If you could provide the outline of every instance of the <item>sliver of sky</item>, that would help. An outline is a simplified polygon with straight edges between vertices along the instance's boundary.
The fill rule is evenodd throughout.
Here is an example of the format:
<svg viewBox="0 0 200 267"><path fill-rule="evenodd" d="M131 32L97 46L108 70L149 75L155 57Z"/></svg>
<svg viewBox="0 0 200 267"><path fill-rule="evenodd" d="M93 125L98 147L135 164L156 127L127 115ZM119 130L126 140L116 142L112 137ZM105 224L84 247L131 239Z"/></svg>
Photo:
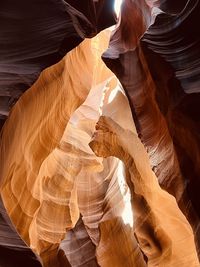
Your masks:
<svg viewBox="0 0 200 267"><path fill-rule="evenodd" d="M115 0L114 7L115 13L116 11L117 16L119 16L121 5L123 0Z"/></svg>

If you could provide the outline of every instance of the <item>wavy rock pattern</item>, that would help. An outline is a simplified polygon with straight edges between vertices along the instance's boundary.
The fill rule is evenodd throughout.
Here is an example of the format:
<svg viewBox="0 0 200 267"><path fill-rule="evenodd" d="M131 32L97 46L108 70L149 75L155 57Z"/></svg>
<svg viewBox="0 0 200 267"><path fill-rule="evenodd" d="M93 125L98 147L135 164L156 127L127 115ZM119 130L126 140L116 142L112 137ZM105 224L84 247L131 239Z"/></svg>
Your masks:
<svg viewBox="0 0 200 267"><path fill-rule="evenodd" d="M11 108L19 98L37 79L43 69L58 62L69 51L79 44L84 38L94 36L101 30L115 23L115 19L113 11L110 7L114 1L106 0L98 1L86 0L84 6L80 1L56 0L42 0L44 1L32 0L28 1L20 0L17 3L11 0L1 2L0 21L1 19L0 28L1 33L0 40L1 42L0 53L0 128L1 128Z"/></svg>
<svg viewBox="0 0 200 267"><path fill-rule="evenodd" d="M97 155L105 157L114 156L119 158L125 163L127 170L127 182L131 191L135 225L134 229L140 246L142 250L148 258L148 266L199 266L194 240L194 236L191 227L184 216L179 209L174 197L160 188L157 178L151 169L148 156L146 151L140 140L136 134L122 128L110 118L106 117L101 117L97 124L97 131L94 138L90 144L91 147ZM162 206L157 204L162 202Z"/></svg>
<svg viewBox="0 0 200 267"><path fill-rule="evenodd" d="M189 44L190 39L188 35L179 28L180 24L189 16L196 20L192 12L197 6L197 1L189 1L184 9L181 13L181 5L177 5L177 12L180 11L180 16L171 15L165 14L167 18L163 24L159 19L163 18L164 14L157 15L154 25L150 26L154 21L153 16L155 9L151 9L154 3L148 0L148 4L152 4L151 8L145 5L145 1L141 3L136 1L125 1L122 8L121 20L111 39L109 47L107 51L103 56L105 62L117 76L121 82L127 94L132 111L133 117L140 137L148 152L150 159L150 163L158 179L161 186L170 193L174 195L180 207L192 225L195 236L198 253L200 256L199 223L199 210L196 192L196 187L199 182L198 173L198 149L197 132L198 122L195 127L194 121L190 120L186 114L191 112L189 107L193 102L191 97L186 95L180 86L180 81L173 78L173 68L178 61L176 56L174 56L174 65L169 65L171 52L178 50L171 35L174 30L174 36L177 40L182 40L180 36L175 35L175 31L179 31ZM166 11L172 12L170 2L166 1L161 6ZM157 45L153 46L154 33L157 38L163 35L163 42L155 42ZM165 53L168 63L159 57ZM169 34L162 33L163 25ZM140 44L140 39L144 35L143 40L144 44ZM191 175L189 170L189 166L194 170ZM186 12L187 16L180 17ZM128 14L136 14L131 16L125 16ZM154 53L149 49L153 47ZM128 36L126 32L132 32ZM189 143L193 145L187 148ZM147 29L147 34L143 35ZM169 18L171 16L171 25ZM157 65L153 64L155 61Z"/></svg>
<svg viewBox="0 0 200 267"><path fill-rule="evenodd" d="M0 223L0 256L0 266L9 266L78 267L82 266L105 267L157 267L198 267L200 254L198 189L199 180L198 103L198 64L199 30L190 31L192 24L197 24L199 5L199 0L180 1L124 0L118 24L114 30L106 30L94 37L97 33L114 22L114 15L112 9L113 1L44 1L39 4L34 0L28 4L21 0L16 7L10 0L1 7L0 15L3 24L1 37L6 46L1 49L0 81L1 125L9 115L1 133L0 150L0 184L1 188ZM26 36L26 40L16 37L20 34ZM9 114L10 108L19 99ZM12 259L6 260L12 255Z"/></svg>
<svg viewBox="0 0 200 267"><path fill-rule="evenodd" d="M30 267L40 267L41 265L37 259L34 254L26 245L21 239L19 235L17 234L15 229L12 224L8 215L3 205L2 200L0 200L0 254L0 266L8 266L12 267L13 266L17 267L24 266L28 263Z"/></svg>
<svg viewBox="0 0 200 267"><path fill-rule="evenodd" d="M59 254L64 253L66 259L67 258L71 264L70 266L92 266L97 267L99 266L96 259L95 254L96 247L92 242L85 228L82 218L79 218L79 220L74 228L67 233L65 239L61 242L59 250ZM60 258L62 259L64 257L63 254Z"/></svg>
<svg viewBox="0 0 200 267"><path fill-rule="evenodd" d="M113 90L118 86L117 80L110 70L106 68L101 59L101 53L107 48L109 33L107 32L91 40L86 40L79 46L66 55L64 59L57 64L43 71L38 80L18 101L4 127L2 138L1 154L2 186L1 194L8 213L21 236L26 242L40 257L44 266L78 266L82 260L77 258L78 263L74 263L65 250L65 233L76 225L80 212L88 234L93 243L97 246L97 261L102 266L109 266L113 262L119 267L126 257L127 266L134 264L136 258L138 262L144 262L143 258L134 236L133 229L124 225L121 215L125 208L124 196L128 193L127 189L121 192L118 183L118 159L99 160L93 153L88 145L101 112L108 113L122 121L122 125L133 126L127 100L122 92L115 93L115 100L111 102ZM108 239L112 241L109 246L116 244L116 248L122 239L126 244L120 253L110 255L110 250L104 248L110 228L116 225ZM85 79L79 78L81 67L84 67ZM82 102L83 104L74 114L68 125L69 117ZM79 249L75 242L74 249L81 254L82 247L79 242ZM66 256L57 250L62 238L61 248ZM85 103L82 101L87 97L89 88L93 88ZM103 230L106 236L100 236L99 227ZM123 114L129 114L128 119L124 121ZM13 132L13 137L7 138L8 132ZM120 102L122 113L116 109ZM83 229L80 227L79 234L83 235ZM33 110L39 110L36 117ZM11 152L15 146L15 155ZM74 248L72 243L71 254ZM20 123L14 125L14 121ZM49 98L45 98L48 93Z"/></svg>
<svg viewBox="0 0 200 267"><path fill-rule="evenodd" d="M2 189L1 194L5 205L18 231L26 242L39 254L45 253L46 249L49 248L48 255L51 259L50 252L52 249L52 258L54 258L54 252L64 235L66 231L74 226L78 219L79 215L79 211L77 203L77 191L74 182L74 178L79 172L83 163L93 163L92 168L95 168L96 160L87 153L68 145L62 138L66 126L70 116L75 109L82 103L88 94L90 87L100 83L110 77L111 72L107 69L99 66L100 57L100 53L97 53L98 43L98 37L93 41L93 46L91 46L91 41L87 40L74 50L73 50L61 61L43 72L37 82L23 95L15 106L9 119L6 123L2 136L1 159L1 169ZM77 162L75 157L82 155L82 162ZM85 75L85 79L79 78L81 73L81 68ZM93 74L97 69L101 74L97 77ZM7 138L8 132L13 132L13 137ZM15 146L15 154L11 152ZM45 254L40 256L45 259ZM34 114L37 109L37 116ZM67 158L64 156L67 152ZM52 217L47 216L50 213ZM61 218L58 214L62 214Z"/></svg>
<svg viewBox="0 0 200 267"><path fill-rule="evenodd" d="M198 191L200 181L199 158L200 158L199 151L199 108L199 78L198 74L199 70L199 60L198 58L200 41L199 36L199 29L193 26L196 23L198 23L200 7L199 1L187 1L187 4L183 10L181 2L179 8L175 17L174 14L163 14L159 15L154 24L145 35L143 39L144 48L144 52L146 56L149 68L155 81L156 87L156 100L160 110L165 118L171 136L173 141L182 174L184 178L185 188L185 199L187 194L190 201L183 200L185 206L187 206L188 220L192 223L197 238L199 254L200 254L200 232L199 221L200 211ZM156 60L158 68L157 69L151 64L152 60ZM194 210L197 215L195 217Z"/></svg>

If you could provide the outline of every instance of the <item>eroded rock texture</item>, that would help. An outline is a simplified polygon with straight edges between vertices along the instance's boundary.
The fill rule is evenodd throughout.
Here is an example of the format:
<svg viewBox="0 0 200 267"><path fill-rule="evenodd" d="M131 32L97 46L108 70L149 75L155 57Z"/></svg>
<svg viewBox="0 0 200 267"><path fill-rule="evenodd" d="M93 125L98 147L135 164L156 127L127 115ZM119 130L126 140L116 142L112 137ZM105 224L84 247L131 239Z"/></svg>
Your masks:
<svg viewBox="0 0 200 267"><path fill-rule="evenodd" d="M144 4L145 8L141 8L141 2L133 1L125 1L122 8L122 15L121 22L112 37L109 49L104 55L104 60L109 67L114 71L120 80L127 94L138 133L149 154L150 159L150 163L158 179L161 186L170 193L174 195L180 207L192 225L195 236L197 249L199 252L199 203L196 191L199 182L198 167L198 121L195 116L190 116L197 110L198 94L194 94L193 88L197 82L194 78L198 69L193 72L190 70L198 63L198 58L190 55L198 52L193 47L198 45L198 38L200 37L192 32L193 38L190 38L191 32L187 24L191 25L197 20L196 13L199 5L198 1L189 1L182 10L183 3L177 4L175 10L171 9L173 4L167 1L160 6L164 10L160 10L161 14L157 15L155 22L151 14L155 14L156 8L152 9L153 3L147 2L148 6ZM135 15L128 21L127 17L125 16L128 12ZM139 40L143 34L142 43L138 44ZM133 32L127 37L126 32ZM187 93L185 89L186 83L188 88ZM187 64L181 63L185 59ZM188 77L191 73L191 79ZM184 80L187 75L188 79Z"/></svg>
<svg viewBox="0 0 200 267"><path fill-rule="evenodd" d="M127 182L131 191L132 201L132 205L134 212L135 227L134 228L138 241L142 250L148 258L148 266L187 266L191 264L193 266L198 266L199 263L194 242L193 233L191 227L182 213L179 209L174 197L160 188L157 178L151 169L147 153L144 147L136 134L128 130L124 130L112 120L106 117L101 117L97 125L97 131L90 145L97 155L105 157L112 156L118 157L125 163L127 170ZM157 204L162 202L162 206ZM189 246L184 246L186 242Z"/></svg>
<svg viewBox="0 0 200 267"><path fill-rule="evenodd" d="M107 0L98 1L88 0L84 1L84 4L79 1L57 0L45 0L41 1L37 0L24 1L26 0L15 1L11 0L5 1L1 1L0 20L0 29L1 33L0 38L1 45L0 50L0 125L1 128L11 108L24 91L28 89L36 80L43 69L61 60L64 55L80 43L84 38L94 36L101 30L115 23L114 13L112 7L113 1Z"/></svg>
<svg viewBox="0 0 200 267"><path fill-rule="evenodd" d="M200 210L198 199L199 171L198 112L198 68L199 30L191 26L198 23L199 1L195 0L183 1L124 0L116 28L103 30L114 23L113 1L35 1L14 3L10 0L3 3L0 13L2 32L0 37L5 44L0 51L2 56L0 65L1 111L2 125L8 116L1 132L0 149L0 186L1 190L0 223L0 266L88 267L146 267L198 267L200 254L199 214Z"/></svg>

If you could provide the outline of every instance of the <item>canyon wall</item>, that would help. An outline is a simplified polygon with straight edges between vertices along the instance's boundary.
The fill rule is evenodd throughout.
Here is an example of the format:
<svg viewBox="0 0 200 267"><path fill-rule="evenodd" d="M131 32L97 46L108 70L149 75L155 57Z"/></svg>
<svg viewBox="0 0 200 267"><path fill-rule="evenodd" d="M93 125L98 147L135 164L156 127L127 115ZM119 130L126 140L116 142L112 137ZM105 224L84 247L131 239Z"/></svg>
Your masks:
<svg viewBox="0 0 200 267"><path fill-rule="evenodd" d="M199 222L200 210L198 198L199 174L199 74L199 31L198 26L199 0L179 1L123 0L118 20L113 9L114 1L42 1L20 2L14 5L10 0L3 4L0 14L2 22L2 43L0 69L0 118L1 122L0 159L0 187L1 191L0 220L0 262L1 266L90 267L120 267L124 266L153 267L199 267L200 241ZM115 27L107 28L115 23Z"/></svg>

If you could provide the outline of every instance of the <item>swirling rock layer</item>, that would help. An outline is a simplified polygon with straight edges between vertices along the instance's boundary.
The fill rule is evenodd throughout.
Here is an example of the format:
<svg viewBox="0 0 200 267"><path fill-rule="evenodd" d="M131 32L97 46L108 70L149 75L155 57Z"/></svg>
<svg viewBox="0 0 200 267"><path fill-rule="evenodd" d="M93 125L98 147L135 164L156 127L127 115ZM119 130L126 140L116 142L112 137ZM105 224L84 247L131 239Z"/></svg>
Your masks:
<svg viewBox="0 0 200 267"><path fill-rule="evenodd" d="M154 24L149 27L152 22L152 17L150 12L154 13L153 4L150 7L142 8L142 4L136 1L125 1L122 7L121 22L113 34L108 50L103 56L106 63L116 74L120 80L127 94L138 133L149 154L150 159L150 163L158 179L161 186L170 193L174 195L181 209L187 217L191 224L195 235L197 250L199 251L200 244L199 235L199 206L196 193L199 181L198 168L198 122L193 115L197 108L198 98L198 94L193 95L193 90L194 80L191 75L191 83L186 82L188 87L187 94L184 85L184 77L198 61L197 57L192 57L186 52L195 53L194 44L198 46L198 35L194 34L193 39L190 38L189 29L187 23L191 23L196 21L196 12L198 12L198 1L189 1L181 10L182 4L178 5L175 10L177 14L172 13L170 2L167 1L160 6L167 14L160 10L161 14L157 15ZM188 61L186 65L181 64L181 55ZM136 15L129 19L124 15L130 12ZM132 32L127 39L126 31ZM143 34L142 44L139 44L140 39ZM135 35L135 39L130 38ZM147 1L149 5L151 1Z"/></svg>
<svg viewBox="0 0 200 267"><path fill-rule="evenodd" d="M1 126L8 116L1 133L0 148L0 184L1 188L0 223L0 258L1 266L90 267L146 267L198 267L200 254L199 221L200 210L198 198L199 172L199 88L199 62L198 58L199 46L199 30L191 26L198 22L199 0L181 1L123 0L121 12L116 28L98 32L114 23L113 1L42 1L19 2L17 6L10 0L3 4L0 13L2 32L0 38L4 44L0 50L1 59L0 66L0 109Z"/></svg>
<svg viewBox="0 0 200 267"><path fill-rule="evenodd" d="M84 38L94 36L101 30L115 23L115 19L113 11L111 7L113 1L106 1L108 0L98 1L88 0L81 5L81 1L47 0L40 1L36 0L27 1L21 0L17 2L11 0L1 2L0 21L0 28L1 34L0 39L1 43L0 54L0 125L1 128L11 108L19 98L36 80L43 69L58 62L69 51L79 44Z"/></svg>

